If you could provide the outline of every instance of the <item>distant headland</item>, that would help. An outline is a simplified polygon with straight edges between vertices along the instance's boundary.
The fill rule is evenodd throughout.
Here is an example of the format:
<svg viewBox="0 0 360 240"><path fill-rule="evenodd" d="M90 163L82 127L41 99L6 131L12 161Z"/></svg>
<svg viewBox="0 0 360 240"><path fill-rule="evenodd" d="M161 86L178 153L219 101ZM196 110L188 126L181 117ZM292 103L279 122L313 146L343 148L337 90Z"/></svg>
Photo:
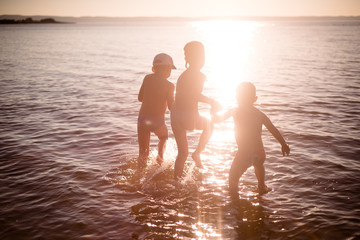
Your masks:
<svg viewBox="0 0 360 240"><path fill-rule="evenodd" d="M27 18L18 20L12 19L0 19L0 24L58 24L71 23L69 22L61 22L54 20L56 19L50 18L46 18L38 20L34 20L30 17Z"/></svg>

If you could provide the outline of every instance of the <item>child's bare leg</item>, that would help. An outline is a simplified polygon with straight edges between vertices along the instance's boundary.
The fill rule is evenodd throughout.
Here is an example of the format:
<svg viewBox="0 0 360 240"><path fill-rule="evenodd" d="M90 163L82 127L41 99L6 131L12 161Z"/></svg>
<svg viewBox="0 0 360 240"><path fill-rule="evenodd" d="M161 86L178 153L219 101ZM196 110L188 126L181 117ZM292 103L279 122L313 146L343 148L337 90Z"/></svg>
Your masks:
<svg viewBox="0 0 360 240"><path fill-rule="evenodd" d="M258 185L259 189L265 187L265 169L263 164L259 165L255 165L254 168L256 176L258 181Z"/></svg>
<svg viewBox="0 0 360 240"><path fill-rule="evenodd" d="M150 136L150 132L147 130L140 127L138 127L138 138L139 148L138 167L141 168L146 167L146 163L149 153Z"/></svg>
<svg viewBox="0 0 360 240"><path fill-rule="evenodd" d="M188 154L187 139L184 140L187 142L179 142L178 147L178 154L175 163L174 170L174 174L175 180L177 180L182 176L184 167Z"/></svg>
<svg viewBox="0 0 360 240"><path fill-rule="evenodd" d="M158 152L157 161L160 165L163 161L163 157L165 150L166 146L166 142L168 138L168 133L166 125L161 126L159 129L154 132L158 137L159 139L158 148Z"/></svg>
<svg viewBox="0 0 360 240"><path fill-rule="evenodd" d="M258 182L258 190L260 194L265 193L271 190L271 189L268 188L265 183L265 169L263 163L259 164L254 165L254 168L255 172Z"/></svg>
<svg viewBox="0 0 360 240"><path fill-rule="evenodd" d="M197 129L203 129L203 131L200 137L200 139L198 145L196 149L192 155L193 160L194 160L197 167L202 167L201 159L200 156L201 152L205 149L206 145L210 139L212 135L213 129L213 123L209 120L203 117L200 117L199 121L200 119L198 126L197 124Z"/></svg>
<svg viewBox="0 0 360 240"><path fill-rule="evenodd" d="M174 176L175 180L177 180L182 176L184 165L186 161L188 154L188 145L186 133L186 130L184 129L180 126L172 121L171 126L172 124L172 128L177 145L178 150L178 154L175 163L174 172Z"/></svg>
<svg viewBox="0 0 360 240"><path fill-rule="evenodd" d="M166 143L167 139L159 139L158 148L158 155L162 160L163 158L163 157L166 147Z"/></svg>
<svg viewBox="0 0 360 240"><path fill-rule="evenodd" d="M247 169L250 166L247 164L245 164L246 160L245 158L238 153L237 153L233 162L230 169L229 176L229 189L230 195L232 199L238 199L239 197L238 192L238 188L239 180L240 178Z"/></svg>

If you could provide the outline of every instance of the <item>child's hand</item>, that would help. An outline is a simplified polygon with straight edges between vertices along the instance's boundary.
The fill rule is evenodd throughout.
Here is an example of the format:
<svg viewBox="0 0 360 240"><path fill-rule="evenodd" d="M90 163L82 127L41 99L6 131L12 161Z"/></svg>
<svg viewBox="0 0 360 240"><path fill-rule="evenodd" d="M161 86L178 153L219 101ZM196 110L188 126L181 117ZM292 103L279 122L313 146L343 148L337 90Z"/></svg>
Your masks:
<svg viewBox="0 0 360 240"><path fill-rule="evenodd" d="M285 156L285 153L287 157L290 153L290 149L288 145L287 144L283 144L285 145L282 145L282 150L281 148L283 156Z"/></svg>

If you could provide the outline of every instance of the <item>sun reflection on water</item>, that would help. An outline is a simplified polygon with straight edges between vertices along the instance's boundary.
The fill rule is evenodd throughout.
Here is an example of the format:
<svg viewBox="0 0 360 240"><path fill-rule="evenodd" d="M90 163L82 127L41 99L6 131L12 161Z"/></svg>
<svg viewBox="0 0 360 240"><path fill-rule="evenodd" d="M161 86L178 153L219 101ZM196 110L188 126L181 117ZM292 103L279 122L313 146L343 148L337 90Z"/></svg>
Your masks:
<svg viewBox="0 0 360 240"><path fill-rule="evenodd" d="M228 194L228 173L236 148L233 127L233 120L229 120L216 125L211 140L202 155L203 169L197 169L192 161L188 161L185 166L183 179L177 187L162 183L169 180L173 174L172 165L176 158L177 150L174 140L169 140L164 158L164 164L160 168L155 167L156 161L149 161L154 167L149 168L148 177L143 178L143 192L152 196L156 200L138 204L133 207L133 213L141 222L146 223L153 236L170 236L177 239L221 239L225 236L233 237L234 227L226 223L235 221L248 230L250 224L261 222L254 214L258 212L249 200L254 198L255 193L248 189L244 189L244 184L240 187L244 193L242 194L244 206L232 202ZM206 63L203 71L207 76L208 81L205 86L204 94L215 99L221 103L225 111L235 105L235 88L242 81L251 81L251 65L255 56L253 51L256 46L255 34L262 25L254 22L232 21L203 21L192 23L192 27L198 32L199 41L204 43L206 54ZM198 142L198 136L194 133L189 135L189 142ZM201 114L210 117L208 109L200 105ZM157 152L153 151L149 158L156 159ZM166 201L165 205L160 204L159 198ZM168 173L162 174L165 170Z"/></svg>
<svg viewBox="0 0 360 240"><path fill-rule="evenodd" d="M211 95L220 101L225 106L231 106L234 102L235 91L234 90L241 81L249 80L251 72L250 73L251 65L255 62L251 60L257 56L254 56L255 40L254 42L255 35L263 25L263 24L256 22L228 20L218 20L214 21L206 21L192 22L192 25L201 37L200 41L204 42L206 54L206 62L204 70L208 80L209 84L213 90Z"/></svg>

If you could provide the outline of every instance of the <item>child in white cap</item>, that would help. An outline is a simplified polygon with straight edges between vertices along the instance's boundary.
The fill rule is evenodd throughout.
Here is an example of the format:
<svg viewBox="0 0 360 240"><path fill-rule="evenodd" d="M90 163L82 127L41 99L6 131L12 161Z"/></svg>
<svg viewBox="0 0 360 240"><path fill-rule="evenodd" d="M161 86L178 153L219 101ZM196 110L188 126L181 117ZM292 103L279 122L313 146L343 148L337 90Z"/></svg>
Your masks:
<svg viewBox="0 0 360 240"><path fill-rule="evenodd" d="M142 168L147 166L146 165L149 154L150 135L152 131L159 139L157 160L160 165L163 160L163 155L165 150L166 142L168 138L168 132L164 118L166 107L170 110L174 101L174 84L167 80L171 73L172 69L176 69L173 62L172 58L168 55L164 53L160 53L154 57L152 69L153 73L145 76L138 95L138 99L142 104L139 113L137 127L139 148L138 167Z"/></svg>

